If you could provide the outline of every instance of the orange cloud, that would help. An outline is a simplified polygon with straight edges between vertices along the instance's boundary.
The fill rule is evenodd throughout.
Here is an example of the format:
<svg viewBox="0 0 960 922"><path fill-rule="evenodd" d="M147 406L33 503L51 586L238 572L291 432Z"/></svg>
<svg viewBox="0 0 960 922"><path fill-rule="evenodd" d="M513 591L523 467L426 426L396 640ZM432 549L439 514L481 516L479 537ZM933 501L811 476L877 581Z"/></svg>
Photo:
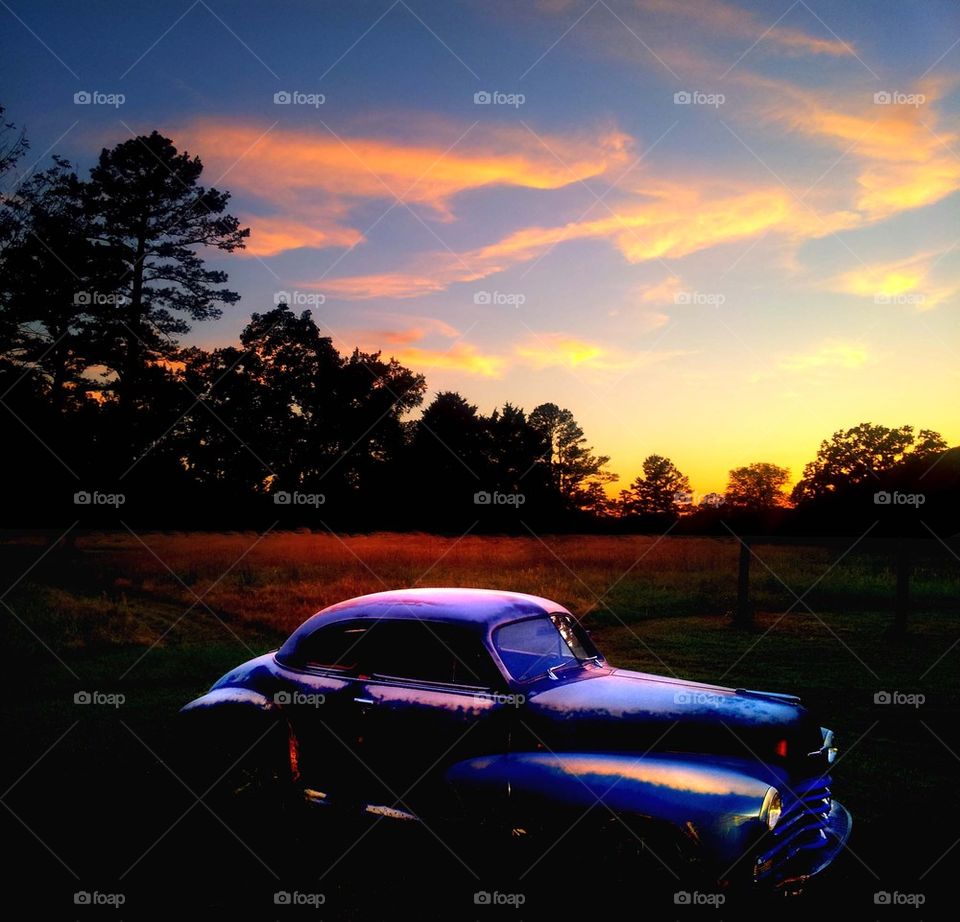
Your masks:
<svg viewBox="0 0 960 922"><path fill-rule="evenodd" d="M644 303L669 304L676 303L676 297L684 288L682 280L677 276L668 276L658 283L638 289L637 294L640 301Z"/></svg>
<svg viewBox="0 0 960 922"><path fill-rule="evenodd" d="M872 298L879 303L908 304L919 310L929 310L954 296L960 289L960 282L940 282L933 279L940 252L924 252L896 260L875 263L855 268L828 281L825 286L830 290Z"/></svg>
<svg viewBox="0 0 960 922"><path fill-rule="evenodd" d="M448 349L433 349L418 347L406 347L391 353L397 360L418 370L431 369L451 370L483 377L496 378L502 375L506 362L502 356L484 353L471 344L458 342Z"/></svg>
<svg viewBox="0 0 960 922"><path fill-rule="evenodd" d="M855 344L836 342L829 342L810 352L797 354L787 358L780 363L779 367L786 371L801 372L813 369L833 368L854 369L861 367L869 360L869 354L865 347Z"/></svg>
<svg viewBox="0 0 960 922"><path fill-rule="evenodd" d="M768 95L768 102L758 105L766 117L800 134L839 147L859 168L854 206L867 222L881 220L900 212L932 204L960 189L960 160L952 151L960 136L954 128L944 125L936 105L948 86L944 81L927 80L908 91L868 90L830 102L821 94L781 82L753 76L740 76L741 80Z"/></svg>
<svg viewBox="0 0 960 922"><path fill-rule="evenodd" d="M859 224L858 216L845 210L818 216L779 186L718 190L714 184L686 182L651 182L598 217L550 227L526 227L490 244L455 255L443 251L416 258L409 269L389 273L344 277L317 283L313 286L331 296L351 300L378 298L408 298L443 290L453 284L476 281L537 258L556 246L577 239L608 239L631 264L659 258L679 258L716 245L747 239L772 230L802 239L817 237Z"/></svg>
<svg viewBox="0 0 960 922"><path fill-rule="evenodd" d="M293 217L291 222L279 218L254 218L251 253L270 256L292 246L347 246L361 238L358 230L331 223L335 220L347 223L351 207L365 200L401 201L429 209L435 218L450 220L452 199L466 191L501 185L549 190L602 174L612 167L624 167L630 154L630 137L611 128L579 138L545 136L542 141L522 127L493 125L476 132L435 121L423 123L430 136L413 142L386 137L336 135L321 124L315 129L264 129L261 125L204 117L177 131L178 144L201 149L214 174L227 176L231 187L254 197ZM320 211L328 224L318 227L310 218Z"/></svg>
<svg viewBox="0 0 960 922"><path fill-rule="evenodd" d="M354 246L363 240L362 233L352 228L333 226L322 228L303 223L285 216L274 216L246 215L241 218L242 225L251 227L251 234L242 253L247 255L265 257L272 256L285 251L305 247Z"/></svg>
<svg viewBox="0 0 960 922"><path fill-rule="evenodd" d="M637 370L644 366L691 353L680 350L634 354L563 332L548 332L531 336L514 348L514 354L520 363L538 370L553 368L564 368L571 371L626 372Z"/></svg>
<svg viewBox="0 0 960 922"><path fill-rule="evenodd" d="M760 21L749 11L714 0L636 0L637 7L659 14L684 17L694 28L702 29L712 36L720 34L757 42L760 47L765 43L776 45L782 50L804 53L838 56L853 55L853 50L850 45L836 38L821 38L813 36L799 29L777 23L771 27L769 23Z"/></svg>

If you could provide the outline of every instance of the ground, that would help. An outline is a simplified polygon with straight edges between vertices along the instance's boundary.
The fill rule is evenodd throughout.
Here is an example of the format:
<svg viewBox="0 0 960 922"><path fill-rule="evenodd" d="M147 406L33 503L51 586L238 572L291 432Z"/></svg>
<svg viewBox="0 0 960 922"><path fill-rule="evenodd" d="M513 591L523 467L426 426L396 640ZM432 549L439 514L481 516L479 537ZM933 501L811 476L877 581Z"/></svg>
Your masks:
<svg viewBox="0 0 960 922"><path fill-rule="evenodd" d="M256 854L189 792L175 774L176 711L230 667L277 644L306 617L327 604L367 592L403 586L460 585L516 589L555 599L583 617L601 649L616 665L721 684L795 693L837 732L842 754L834 774L834 791L855 817L854 836L833 872L796 903L798 914L838 899L862 916L927 918L944 913L957 861L959 755L960 562L935 542L915 557L909 632L892 636L893 550L882 543L755 544L750 595L757 611L754 630L733 629L738 545L732 539L579 536L529 537L292 534L121 534L83 534L54 546L48 535L5 535L0 544L5 681L4 837L15 853L9 868L18 896L72 918L99 910L74 904L74 893L123 894L126 904L109 918L136 918L169 901L211 910L245 908L253 919L297 912L275 901L277 893L325 895L320 918L379 918L407 903L423 918L484 918L500 911L522 919L604 892L603 871L588 864L592 849L557 847L520 881L518 869L531 858L524 843L512 844L500 860L466 863L430 832L376 823L343 829L319 825ZM643 889L644 913L658 919L707 911L676 905L669 881ZM497 908L473 902L475 892L524 893L525 906ZM918 893L927 901L921 913L892 905ZM877 903L877 894L891 893L890 904Z"/></svg>

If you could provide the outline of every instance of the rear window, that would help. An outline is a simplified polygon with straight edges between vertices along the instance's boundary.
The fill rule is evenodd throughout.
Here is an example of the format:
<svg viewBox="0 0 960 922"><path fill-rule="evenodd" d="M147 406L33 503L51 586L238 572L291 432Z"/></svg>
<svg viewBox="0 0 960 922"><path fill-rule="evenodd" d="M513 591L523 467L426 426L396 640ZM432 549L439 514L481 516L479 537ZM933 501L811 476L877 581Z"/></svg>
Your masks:
<svg viewBox="0 0 960 922"><path fill-rule="evenodd" d="M308 636L300 639L293 651L281 650L281 661L301 666L327 669L368 678L391 678L492 689L503 682L477 632L463 625L415 620L383 619L351 621L319 628Z"/></svg>

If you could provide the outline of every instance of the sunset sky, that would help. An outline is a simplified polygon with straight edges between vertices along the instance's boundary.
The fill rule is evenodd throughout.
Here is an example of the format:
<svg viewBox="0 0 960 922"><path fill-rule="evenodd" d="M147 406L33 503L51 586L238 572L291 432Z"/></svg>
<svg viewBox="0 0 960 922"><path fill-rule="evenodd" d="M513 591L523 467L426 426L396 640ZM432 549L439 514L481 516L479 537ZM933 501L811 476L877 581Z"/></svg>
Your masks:
<svg viewBox="0 0 960 922"><path fill-rule="evenodd" d="M269 310L280 290L313 313L342 350L380 348L426 375L430 390L457 389L486 413L508 400L528 409L548 400L570 408L626 486L650 452L671 456L700 493L723 488L729 468L759 460L790 466L795 480L823 437L863 421L933 428L960 444L960 6L955 2L636 0L285 2L63 3L2 0L2 103L32 141L23 169L45 165L54 150L87 169L101 148L156 128L205 161L204 183L232 191L231 211L252 228L247 252L214 260L244 297L218 321L197 326L187 341L208 346L233 343L251 312ZM88 105L74 104L75 92L104 93Z"/></svg>

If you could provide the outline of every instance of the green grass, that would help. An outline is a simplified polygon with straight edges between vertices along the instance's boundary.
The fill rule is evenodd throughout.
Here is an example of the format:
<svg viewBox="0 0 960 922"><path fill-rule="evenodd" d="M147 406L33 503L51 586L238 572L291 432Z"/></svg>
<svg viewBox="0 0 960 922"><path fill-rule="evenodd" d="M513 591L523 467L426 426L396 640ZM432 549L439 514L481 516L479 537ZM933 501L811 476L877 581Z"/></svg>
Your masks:
<svg viewBox="0 0 960 922"><path fill-rule="evenodd" d="M960 623L960 564L945 554L919 558L914 575L910 632L899 641L888 635L893 589L892 555L877 545L834 563L844 549L757 544L751 588L757 623L751 632L732 628L728 615L734 605L738 546L730 539L566 536L554 538L467 537L461 540L427 535L343 536L302 533L259 536L241 533L204 535L160 534L83 536L74 548L49 552L5 598L1 637L9 656L8 680L31 690L4 705L23 743L24 769L71 722L82 719L86 736L64 744L77 760L109 769L112 733L119 717L159 747L168 739L175 711L233 665L275 646L306 617L327 604L369 591L416 585L458 585L506 588L546 595L584 616L602 650L616 665L721 684L794 693L836 730L845 753L836 771L835 789L856 817L855 850L867 865L887 867L901 854L921 872L955 836L958 819L951 792L957 774L958 674ZM28 536L0 543L5 587L36 562L46 547L41 539ZM123 692L127 702L116 712L77 712L72 692L82 688ZM927 699L921 708L873 703L880 690L922 693ZM801 605L787 587L799 595L815 584Z"/></svg>

